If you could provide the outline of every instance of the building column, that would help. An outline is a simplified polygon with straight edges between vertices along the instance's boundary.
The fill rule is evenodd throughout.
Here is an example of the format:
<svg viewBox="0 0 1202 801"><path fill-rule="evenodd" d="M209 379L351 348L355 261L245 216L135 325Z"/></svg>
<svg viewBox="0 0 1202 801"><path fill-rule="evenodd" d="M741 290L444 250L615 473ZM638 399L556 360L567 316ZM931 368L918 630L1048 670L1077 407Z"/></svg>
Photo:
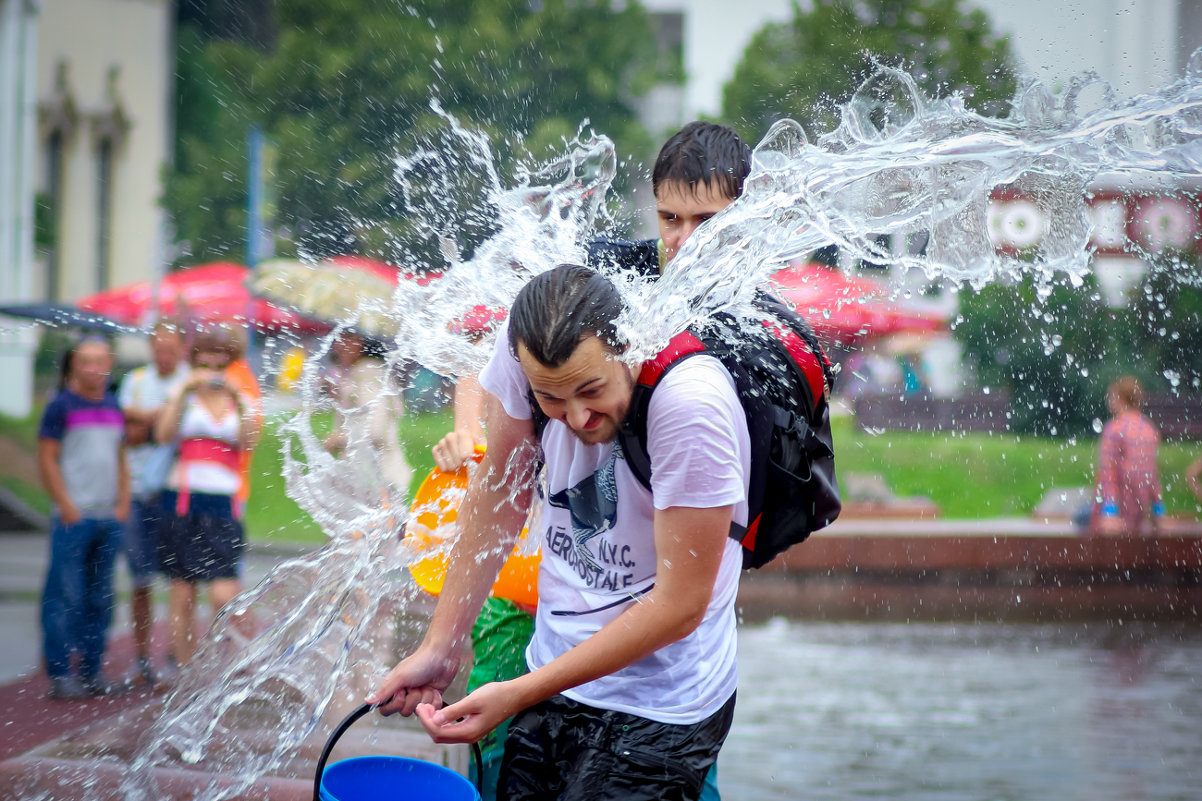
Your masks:
<svg viewBox="0 0 1202 801"><path fill-rule="evenodd" d="M0 0L0 301L19 302L31 299L33 260L33 238L36 89L36 42L37 4L31 0ZM17 417L27 416L32 408L33 384L33 356L37 339L31 327L9 320L0 319L0 403L0 413Z"/></svg>

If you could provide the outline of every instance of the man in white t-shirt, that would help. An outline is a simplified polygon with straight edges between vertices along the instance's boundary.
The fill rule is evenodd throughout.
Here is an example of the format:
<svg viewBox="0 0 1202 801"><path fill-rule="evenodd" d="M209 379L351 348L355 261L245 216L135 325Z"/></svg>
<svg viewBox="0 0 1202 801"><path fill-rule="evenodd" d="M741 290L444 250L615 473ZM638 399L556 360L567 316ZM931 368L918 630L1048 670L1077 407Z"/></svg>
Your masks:
<svg viewBox="0 0 1202 801"><path fill-rule="evenodd" d="M131 512L125 529L125 550L131 575L131 613L135 646L136 666L127 683L142 682L153 686L156 678L150 657L154 574L159 570L156 552L161 521L159 499L174 452L173 444L155 442L152 433L160 411L167 400L188 377L189 367L183 362L184 342L182 331L166 321L156 324L150 337L151 363L128 372L119 387L118 398L124 417L132 493Z"/></svg>
<svg viewBox="0 0 1202 801"><path fill-rule="evenodd" d="M713 356L694 356L666 374L653 394L647 417L647 449L653 472L649 491L630 473L616 438L631 403L636 369L622 363L614 323L622 302L611 282L588 268L565 265L536 277L519 293L491 360L480 376L486 397L489 448L459 512L461 532L433 620L421 647L392 670L368 700L386 713L416 714L438 742L473 742L515 713L509 730L498 790L500 799L696 799L731 723L736 683L734 603L742 561L740 546L728 536L732 523L745 524L750 450L745 418L730 376ZM473 621L525 519L538 451L527 386L548 420L539 437L546 468L546 492L538 531L542 553L535 632L527 651L528 674L512 680L488 684L441 710L441 694L454 677Z"/></svg>

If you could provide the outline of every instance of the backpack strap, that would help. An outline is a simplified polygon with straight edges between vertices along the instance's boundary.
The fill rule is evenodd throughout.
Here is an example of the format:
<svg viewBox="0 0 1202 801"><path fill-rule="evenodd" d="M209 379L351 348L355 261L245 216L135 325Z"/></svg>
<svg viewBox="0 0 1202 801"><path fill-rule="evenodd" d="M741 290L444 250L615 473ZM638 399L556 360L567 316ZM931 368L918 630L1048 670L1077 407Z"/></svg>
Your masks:
<svg viewBox="0 0 1202 801"><path fill-rule="evenodd" d="M835 378L833 365L813 330L798 313L776 297L766 292L758 292L752 304L765 313L762 323L769 332L785 349L804 377L806 387L810 390L809 407L812 423L816 423L821 417L821 411L834 387ZM789 320L799 320L800 324L785 324Z"/></svg>
<svg viewBox="0 0 1202 801"><path fill-rule="evenodd" d="M672 338L667 346L657 356L643 364L633 392L627 415L619 431L618 443L622 450L622 455L635 478L647 489L651 489L651 467L647 447L647 420L652 392L669 370L687 357L706 352L706 344L692 331L685 331Z"/></svg>
<svg viewBox="0 0 1202 801"><path fill-rule="evenodd" d="M813 400L812 408L817 409L826 395L828 385L827 372L818 355L823 352L810 346L792 329L771 320L763 320L763 324L777 341L786 349L792 359L801 369Z"/></svg>

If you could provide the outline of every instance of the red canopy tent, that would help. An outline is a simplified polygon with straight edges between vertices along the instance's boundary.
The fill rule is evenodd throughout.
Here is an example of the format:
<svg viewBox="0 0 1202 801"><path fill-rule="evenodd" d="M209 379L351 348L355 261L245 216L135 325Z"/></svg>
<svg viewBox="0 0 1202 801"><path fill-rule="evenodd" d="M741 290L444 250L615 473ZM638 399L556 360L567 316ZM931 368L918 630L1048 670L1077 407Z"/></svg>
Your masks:
<svg viewBox="0 0 1202 801"><path fill-rule="evenodd" d="M328 330L328 326L281 308L264 299L252 296L245 283L250 273L247 267L231 262L214 262L169 272L159 281L156 294L152 281L142 281L92 294L78 299L76 305L82 309L104 315L128 325L143 326L155 315L190 322L227 322L241 324L250 322L261 331L293 330L302 333L319 333Z"/></svg>
<svg viewBox="0 0 1202 801"><path fill-rule="evenodd" d="M840 270L816 263L793 265L774 274L775 294L807 319L822 338L850 345L866 338L905 333L934 332L946 328L946 316L936 311L909 307L889 299L890 290L885 283L871 278L846 276Z"/></svg>

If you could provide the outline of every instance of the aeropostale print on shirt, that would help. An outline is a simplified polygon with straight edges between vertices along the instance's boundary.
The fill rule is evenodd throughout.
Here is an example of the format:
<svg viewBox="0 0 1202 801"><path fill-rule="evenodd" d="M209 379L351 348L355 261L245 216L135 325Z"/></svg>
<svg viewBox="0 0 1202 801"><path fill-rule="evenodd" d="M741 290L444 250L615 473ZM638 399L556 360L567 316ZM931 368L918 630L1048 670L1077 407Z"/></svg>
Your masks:
<svg viewBox="0 0 1202 801"><path fill-rule="evenodd" d="M610 623L654 587L657 562L653 524L656 508L733 506L732 520L745 524L749 447L745 418L728 373L714 357L696 355L673 369L656 389L648 414L648 451L652 467L652 491L635 479L616 443L588 444L579 441L561 421L550 421L541 438L546 471L539 537L541 553L535 633L526 654L530 669L542 667ZM668 723L696 723L714 713L728 700L736 685L734 600L741 570L740 545L727 538L712 598L702 623L690 635L613 674L566 691L564 695L598 708L621 711ZM499 398L510 417L529 419L529 384L507 345L507 330L502 329L492 358L479 377L484 388Z"/></svg>
<svg viewBox="0 0 1202 801"><path fill-rule="evenodd" d="M562 559L588 587L604 592L623 591L634 592L654 578L654 548L648 553L628 543L620 544L607 535L612 531L616 517L618 498L614 467L621 453L621 447L615 444L602 468L570 488L553 493L545 500L549 506L568 511L568 525L561 522L548 527L543 545L543 552Z"/></svg>

